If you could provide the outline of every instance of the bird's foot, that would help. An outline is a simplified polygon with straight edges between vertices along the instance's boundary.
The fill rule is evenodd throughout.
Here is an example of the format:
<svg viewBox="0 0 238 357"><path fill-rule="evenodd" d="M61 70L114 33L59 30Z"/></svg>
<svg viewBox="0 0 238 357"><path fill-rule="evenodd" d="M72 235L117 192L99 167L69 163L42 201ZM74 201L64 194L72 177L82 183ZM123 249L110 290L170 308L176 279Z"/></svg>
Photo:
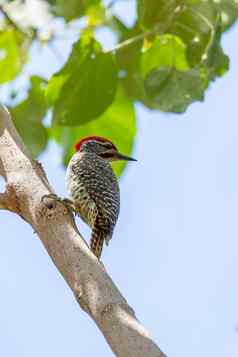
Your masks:
<svg viewBox="0 0 238 357"><path fill-rule="evenodd" d="M66 209L72 213L73 212L76 216L77 214L77 212L74 203L70 199L66 198L62 198L56 195L57 194L50 193L52 194L49 194L42 196L41 200L44 204L44 200L46 199L51 200L54 202L58 202L64 205Z"/></svg>
<svg viewBox="0 0 238 357"><path fill-rule="evenodd" d="M77 215L78 214L74 204L73 201L67 198L63 198L65 199L61 199L61 203L65 205L69 210L75 214L76 217Z"/></svg>

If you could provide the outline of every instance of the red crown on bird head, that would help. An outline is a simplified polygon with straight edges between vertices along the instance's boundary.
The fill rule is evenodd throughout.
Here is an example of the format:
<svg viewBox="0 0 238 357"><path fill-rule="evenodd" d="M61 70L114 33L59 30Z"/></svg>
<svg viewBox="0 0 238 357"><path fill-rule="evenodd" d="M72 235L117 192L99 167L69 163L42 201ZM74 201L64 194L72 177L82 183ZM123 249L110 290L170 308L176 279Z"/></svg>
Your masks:
<svg viewBox="0 0 238 357"><path fill-rule="evenodd" d="M112 142L112 141L106 138L105 138L98 136L87 136L89 137L85 137L80 140L81 141L76 142L74 146L76 151L79 151L82 145L83 144L90 141L94 141L104 143L108 142L111 143L112 146L116 149L115 145Z"/></svg>

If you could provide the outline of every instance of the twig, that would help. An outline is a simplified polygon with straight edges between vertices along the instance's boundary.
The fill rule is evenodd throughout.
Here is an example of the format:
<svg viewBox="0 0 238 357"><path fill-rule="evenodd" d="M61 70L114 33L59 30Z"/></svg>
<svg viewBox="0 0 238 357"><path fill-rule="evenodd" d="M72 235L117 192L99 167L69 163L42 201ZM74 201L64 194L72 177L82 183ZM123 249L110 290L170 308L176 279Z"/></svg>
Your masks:
<svg viewBox="0 0 238 357"><path fill-rule="evenodd" d="M162 33L165 31L162 31L162 26L156 26L155 28L151 30L137 35L122 42L118 44L112 48L104 52L106 53L115 52L123 48L128 47L134 44L143 40L147 37L158 33Z"/></svg>
<svg viewBox="0 0 238 357"><path fill-rule="evenodd" d="M28 32L24 31L11 17L5 9L3 5L0 5L0 10L4 16L14 29L23 34L24 36L31 37Z"/></svg>

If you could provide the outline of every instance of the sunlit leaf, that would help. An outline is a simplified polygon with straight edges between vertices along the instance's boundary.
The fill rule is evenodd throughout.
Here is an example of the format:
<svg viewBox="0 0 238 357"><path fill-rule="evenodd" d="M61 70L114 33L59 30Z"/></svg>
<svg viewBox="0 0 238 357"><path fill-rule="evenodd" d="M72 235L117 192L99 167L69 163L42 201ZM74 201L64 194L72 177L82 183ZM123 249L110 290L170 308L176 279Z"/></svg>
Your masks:
<svg viewBox="0 0 238 357"><path fill-rule="evenodd" d="M53 121L55 125L79 125L95 118L102 114L113 101L116 93L117 83L117 69L113 57L110 53L103 53L100 46L96 41L92 39L88 42L83 39L75 44L68 61L61 71L52 77L46 90L47 99L51 103L55 101L53 112Z"/></svg>
<svg viewBox="0 0 238 357"><path fill-rule="evenodd" d="M183 71L190 69L186 57L186 47L180 38L172 35L162 35L156 37L150 48L143 53L141 62L142 70L143 75L145 75L153 69L164 67L172 67L178 70Z"/></svg>
<svg viewBox="0 0 238 357"><path fill-rule="evenodd" d="M20 38L16 31L10 29L0 32L0 83L8 82L17 76L17 74L21 71L23 63L22 58L20 47L20 42L19 44Z"/></svg>
<svg viewBox="0 0 238 357"><path fill-rule="evenodd" d="M100 26L103 25L106 19L106 15L105 8L101 5L103 4L99 3L94 5L89 6L89 7L86 13L88 20L87 19L88 26L92 26L92 27L96 26Z"/></svg>

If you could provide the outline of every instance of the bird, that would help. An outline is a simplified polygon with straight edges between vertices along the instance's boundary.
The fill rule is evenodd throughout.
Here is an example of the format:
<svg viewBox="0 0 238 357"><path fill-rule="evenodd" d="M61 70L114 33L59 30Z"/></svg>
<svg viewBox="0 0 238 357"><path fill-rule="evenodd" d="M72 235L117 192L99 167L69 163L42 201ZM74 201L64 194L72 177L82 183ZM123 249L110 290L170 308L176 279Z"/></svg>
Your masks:
<svg viewBox="0 0 238 357"><path fill-rule="evenodd" d="M113 161L123 160L128 161L138 161L121 153L110 139L94 135L81 138L75 145L75 152L68 165L66 173L66 187L69 196L69 200L73 205L73 209L92 230L90 242L90 249L99 260L101 258L102 250L104 243L108 244L112 237L115 226L118 218L120 207L120 192L117 178L113 171L110 163Z"/></svg>

